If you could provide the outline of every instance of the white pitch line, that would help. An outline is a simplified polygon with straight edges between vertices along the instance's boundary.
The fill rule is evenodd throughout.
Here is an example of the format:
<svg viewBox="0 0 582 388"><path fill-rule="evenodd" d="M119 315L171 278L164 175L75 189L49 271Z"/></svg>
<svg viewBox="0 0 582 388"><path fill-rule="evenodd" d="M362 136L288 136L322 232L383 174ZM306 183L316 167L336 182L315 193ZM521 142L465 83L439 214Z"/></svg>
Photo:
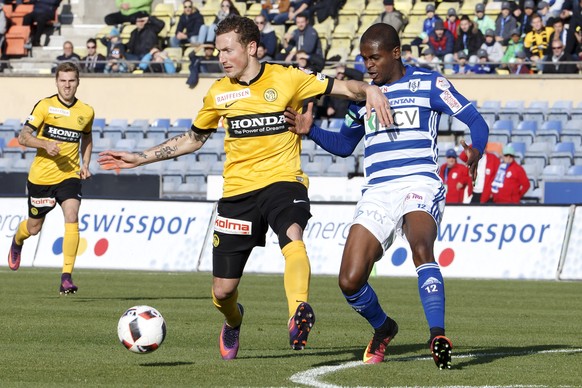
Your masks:
<svg viewBox="0 0 582 388"><path fill-rule="evenodd" d="M325 366L311 369L291 375L290 380L294 383L319 388L342 388L340 386L320 381L320 378L328 374L345 369L367 365L360 361L352 361L336 365ZM455 354L454 359L489 357L529 355L556 353L575 353L582 352L582 348L576 349L560 349L537 351L509 352L507 353L477 353ZM432 357L424 356L410 356L408 357L391 358L389 362L419 361L432 360ZM540 386L534 385L512 385L508 386L502 386L508 388L534 388ZM501 386L479 386L483 388L503 387Z"/></svg>

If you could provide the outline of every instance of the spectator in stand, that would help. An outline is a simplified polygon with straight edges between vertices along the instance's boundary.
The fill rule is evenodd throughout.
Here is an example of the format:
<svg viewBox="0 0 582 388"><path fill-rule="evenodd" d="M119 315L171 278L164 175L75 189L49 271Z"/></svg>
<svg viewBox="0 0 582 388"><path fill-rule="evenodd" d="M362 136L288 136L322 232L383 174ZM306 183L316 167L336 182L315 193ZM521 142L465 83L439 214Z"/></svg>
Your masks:
<svg viewBox="0 0 582 388"><path fill-rule="evenodd" d="M484 35L487 29L495 29L495 21L490 17L485 14L485 6L482 2L475 5L475 16L473 20L477 27L481 32ZM508 2L503 2L502 7L508 5Z"/></svg>
<svg viewBox="0 0 582 388"><path fill-rule="evenodd" d="M97 47L97 41L93 38L91 38L86 41L87 55L81 61L81 71L85 73L103 73L106 63L106 57L96 51Z"/></svg>
<svg viewBox="0 0 582 388"><path fill-rule="evenodd" d="M577 74L579 71L576 63L571 62L578 60L572 56L565 53L562 41L558 39L551 42L551 54L546 55L543 59L544 64L543 67L543 74Z"/></svg>
<svg viewBox="0 0 582 388"><path fill-rule="evenodd" d="M521 199L530 188L530 183L526 173L523 168L515 160L515 151L512 145L506 145L503 149L503 160L498 169L494 180L492 184L493 202L497 204L507 203L519 204Z"/></svg>
<svg viewBox="0 0 582 388"><path fill-rule="evenodd" d="M549 40L551 42L557 39L561 40L563 45L565 46L564 49L565 53L571 55L575 54L576 52L577 43L574 34L569 33L569 29L564 28L564 21L560 18L556 18L553 22L552 27L554 28L554 32L550 36Z"/></svg>
<svg viewBox="0 0 582 388"><path fill-rule="evenodd" d="M511 58L509 61L509 70L511 74L531 74L532 72L530 63L527 61L527 57L524 51L519 51L515 53L515 58Z"/></svg>
<svg viewBox="0 0 582 388"><path fill-rule="evenodd" d="M446 204L455 203L463 203L465 195L465 189L468 188L468 196L472 195L472 184L468 168L464 165L457 162L457 152L453 149L446 150L446 162L440 167L439 174L446 188Z"/></svg>
<svg viewBox="0 0 582 388"><path fill-rule="evenodd" d="M264 62L268 62L273 60L273 57L269 56L265 45L262 41L257 47L257 58L261 63Z"/></svg>
<svg viewBox="0 0 582 388"><path fill-rule="evenodd" d="M309 19L310 12L309 7L311 6L312 0L291 0L287 11L281 11L277 14L271 19L269 19L272 24L279 25L284 24L290 21L295 21L298 15L305 14Z"/></svg>
<svg viewBox="0 0 582 388"><path fill-rule="evenodd" d="M294 61L295 54L299 51L305 51L310 56L315 55L324 58L323 52L318 33L309 23L308 16L307 14L301 14L296 16L295 21L297 28L290 34L285 34L284 53L285 57L284 62L289 63Z"/></svg>
<svg viewBox="0 0 582 388"><path fill-rule="evenodd" d="M467 55L464 51L460 51L456 55L458 59L456 63L454 63L452 70L454 74L469 74L474 72L474 69L472 65L468 64L467 59L468 61Z"/></svg>
<svg viewBox="0 0 582 388"><path fill-rule="evenodd" d="M192 89L199 83L199 73L222 73L222 68L219 63L218 57L214 55L215 47L214 43L207 43L203 45L203 56L198 56L194 50L189 55L190 60L189 69L189 76L186 83Z"/></svg>
<svg viewBox="0 0 582 388"><path fill-rule="evenodd" d="M550 8L549 4L545 1L540 1L537 6L537 12L540 16L542 18L542 22L544 26L552 25L553 23L553 19L559 15L555 15L550 12Z"/></svg>
<svg viewBox="0 0 582 388"><path fill-rule="evenodd" d="M121 52L125 53L125 46L122 42L120 36L119 30L117 28L113 27L110 31L108 35L100 38L102 44L107 47L107 57L111 56L111 51L115 48L119 49Z"/></svg>
<svg viewBox="0 0 582 388"><path fill-rule="evenodd" d="M523 7L523 12L517 19L521 36L523 37L532 30L531 21L533 15L535 10L535 4L533 0L525 0Z"/></svg>
<svg viewBox="0 0 582 388"><path fill-rule="evenodd" d="M419 58L418 62L418 66L428 69L436 71L441 72L441 62L438 57L436 57L433 49L429 47L426 47L421 54L421 58Z"/></svg>
<svg viewBox="0 0 582 388"><path fill-rule="evenodd" d="M130 73L133 69L133 65L126 60L122 51L118 48L114 48L111 52L110 56L106 59L108 60L103 73Z"/></svg>
<svg viewBox="0 0 582 388"><path fill-rule="evenodd" d="M443 20L435 13L436 11L435 5L431 3L431 4L426 5L425 12L426 10L426 17L423 22L423 29L421 33L418 37L414 38L410 45L420 46L420 45L428 43L428 38L429 34L433 31L435 24L437 20Z"/></svg>
<svg viewBox="0 0 582 388"><path fill-rule="evenodd" d="M531 61L537 64L538 69L539 70L543 70L543 64L538 64L536 63L547 54L550 42L549 38L553 31L553 27L544 27L541 18L538 14L534 14L531 21L532 29L524 38L524 47L526 51L526 54Z"/></svg>
<svg viewBox="0 0 582 388"><path fill-rule="evenodd" d="M477 169L477 176L472 188L473 194L470 203L475 204L492 202L492 183L497 173L500 163L500 159L496 154L486 151L485 151L479 161ZM465 164L467 160L467 153L463 152L458 156Z"/></svg>
<svg viewBox="0 0 582 388"><path fill-rule="evenodd" d="M503 2L502 9L495 22L494 32L495 34L495 40L499 42L506 47L511 37L511 33L517 26L517 21L511 13L511 5L507 2ZM486 30L485 34L488 32Z"/></svg>
<svg viewBox="0 0 582 388"><path fill-rule="evenodd" d="M215 39L215 30L219 23L230 15L240 15L239 11L231 0L222 0L221 2L220 9L217 14L213 22L210 26L202 25L199 32L200 41L206 42L210 42L214 43Z"/></svg>
<svg viewBox="0 0 582 388"><path fill-rule="evenodd" d="M477 74L491 74L495 73L494 67L489 63L490 61L488 57L487 51L483 49L479 49L477 54L479 61L475 64L473 68L473 72Z"/></svg>
<svg viewBox="0 0 582 388"><path fill-rule="evenodd" d="M490 62L498 63L502 60L504 53L503 47L500 42L496 40L496 33L491 29L486 31L485 37L485 41L480 48L486 50L488 58Z"/></svg>
<svg viewBox="0 0 582 388"><path fill-rule="evenodd" d="M218 56L214 55L215 47L214 43L207 43L203 45L203 54L201 58L202 61L200 65L200 73L222 73L222 69L219 63Z"/></svg>
<svg viewBox="0 0 582 388"><path fill-rule="evenodd" d="M136 28L131 32L129 40L126 46L125 56L128 61L140 61L143 56L150 52L154 47L158 46L159 42L158 33L164 28L165 22L153 16L149 16L147 13L143 12L142 13L138 13L136 21Z"/></svg>
<svg viewBox="0 0 582 388"><path fill-rule="evenodd" d="M56 12L62 0L35 0L33 10L31 13L24 15L22 23L26 26L30 26L31 30L31 35L30 42L34 47L41 46L40 40L43 33L51 21L55 19ZM48 45L48 37L45 41L45 45Z"/></svg>
<svg viewBox="0 0 582 388"><path fill-rule="evenodd" d="M138 68L147 73L166 73L171 74L176 73L176 68L174 63L172 59L168 56L166 52L162 51L157 47L154 47L150 52L143 56L138 66Z"/></svg>
<svg viewBox="0 0 582 388"><path fill-rule="evenodd" d="M262 9L260 14L263 15L267 21L272 22L275 17L281 13L288 12L290 5L290 0L261 0Z"/></svg>
<svg viewBox="0 0 582 388"><path fill-rule="evenodd" d="M63 45L63 53L56 57L56 61L53 65L51 72L54 74L58 65L64 62L71 62L78 66L81 59L79 55L74 52L74 47L72 41L65 41Z"/></svg>
<svg viewBox="0 0 582 388"><path fill-rule="evenodd" d="M264 57L271 58L267 60L272 60L276 55L278 51L278 39L275 32L273 27L267 20L264 15L260 14L253 19L255 23L259 29L260 33L260 42L264 47L265 53Z"/></svg>
<svg viewBox="0 0 582 388"><path fill-rule="evenodd" d="M477 53L484 41L484 37L480 31L469 19L467 15L463 15L461 18L458 38L455 41L454 52L464 51L467 55L469 59L469 63L474 63L478 61ZM458 57L454 59L458 61Z"/></svg>
<svg viewBox="0 0 582 388"><path fill-rule="evenodd" d="M205 38L200 35L200 29L204 24L204 18L196 7L194 7L191 0L187 0L183 2L183 12L180 16L177 25L175 35L170 37L169 43L171 47L178 47L191 44L194 45L199 45L203 43Z"/></svg>
<svg viewBox="0 0 582 388"><path fill-rule="evenodd" d="M5 59L5 52L4 45L5 35L7 28L8 23L7 20L6 15L3 9L4 5L4 3L0 3L0 61L6 60ZM0 72L4 72L3 71L6 66L3 61L1 64L0 62Z"/></svg>
<svg viewBox="0 0 582 388"><path fill-rule="evenodd" d="M322 105L322 109L323 113L319 116L330 118L337 118L342 119L346 116L350 102L350 101L346 99L333 96L326 95L323 99ZM346 68L345 64L341 63L335 66L336 73L334 78L338 80L347 80L346 72ZM360 79L360 81L364 78Z"/></svg>
<svg viewBox="0 0 582 388"><path fill-rule="evenodd" d="M150 14L153 0L115 0L116 6L119 10L116 12L106 15L104 19L106 25L119 26L126 23L136 24L136 20L142 12Z"/></svg>
<svg viewBox="0 0 582 388"><path fill-rule="evenodd" d="M449 8L447 12L447 18L444 23L445 28L452 33L455 39L457 39L460 20L457 15L456 10L453 8Z"/></svg>
<svg viewBox="0 0 582 388"><path fill-rule="evenodd" d="M510 41L509 41L506 49L501 61L504 67L513 59L516 57L516 52L524 52L523 42L518 28L517 28L512 31Z"/></svg>
<svg viewBox="0 0 582 388"><path fill-rule="evenodd" d="M383 0L385 10L376 18L372 24L381 23L389 24L395 28L398 33L401 33L408 22L406 16L401 12L395 9L394 0Z"/></svg>
<svg viewBox="0 0 582 388"><path fill-rule="evenodd" d="M401 47L401 56L402 62L404 65L408 65L417 66L418 64L419 59L414 56L412 52L412 48L411 45L407 44L403 44Z"/></svg>
<svg viewBox="0 0 582 388"><path fill-rule="evenodd" d="M445 68L452 68L452 63L454 60L453 54L454 44L454 36L445 28L442 20L436 20L433 31L429 35L428 46L433 49L436 57L445 64Z"/></svg>

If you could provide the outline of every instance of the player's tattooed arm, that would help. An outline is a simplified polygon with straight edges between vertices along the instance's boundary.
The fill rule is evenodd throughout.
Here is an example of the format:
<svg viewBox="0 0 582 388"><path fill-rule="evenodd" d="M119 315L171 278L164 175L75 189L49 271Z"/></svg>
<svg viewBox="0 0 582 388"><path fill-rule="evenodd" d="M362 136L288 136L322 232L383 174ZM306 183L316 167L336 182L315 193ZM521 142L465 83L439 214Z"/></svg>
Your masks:
<svg viewBox="0 0 582 388"><path fill-rule="evenodd" d="M197 142L201 142L201 146L207 141L210 136L210 132L206 133L198 133L190 129L188 132L188 137L189 135L191 141Z"/></svg>

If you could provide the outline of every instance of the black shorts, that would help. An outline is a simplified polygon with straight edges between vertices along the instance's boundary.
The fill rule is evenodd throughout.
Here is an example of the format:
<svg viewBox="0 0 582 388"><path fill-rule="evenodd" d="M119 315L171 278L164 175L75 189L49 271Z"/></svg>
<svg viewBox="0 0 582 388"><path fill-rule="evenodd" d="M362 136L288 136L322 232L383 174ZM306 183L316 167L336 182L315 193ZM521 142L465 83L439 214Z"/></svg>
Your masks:
<svg viewBox="0 0 582 388"><path fill-rule="evenodd" d="M71 178L54 185L37 185L27 181L28 195L28 201L29 217L32 218L39 219L43 218L55 207L58 202L59 206L65 200L72 198L78 199L80 201L82 196L81 189L81 180L76 178Z"/></svg>
<svg viewBox="0 0 582 388"><path fill-rule="evenodd" d="M223 198L218 201L217 214L214 227L213 244L213 276L224 278L241 278L247 260L254 246L265 246L269 225L277 235L282 228L286 228L294 223L299 224L304 230L311 215L307 189L303 184L296 182L277 182L259 190L228 198Z"/></svg>

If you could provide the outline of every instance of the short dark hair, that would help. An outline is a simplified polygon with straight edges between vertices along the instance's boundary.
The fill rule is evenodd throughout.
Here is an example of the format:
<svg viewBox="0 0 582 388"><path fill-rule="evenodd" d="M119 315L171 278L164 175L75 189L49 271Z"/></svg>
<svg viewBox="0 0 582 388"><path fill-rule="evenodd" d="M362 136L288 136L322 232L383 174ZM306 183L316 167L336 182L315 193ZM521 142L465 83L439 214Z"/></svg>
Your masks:
<svg viewBox="0 0 582 388"><path fill-rule="evenodd" d="M79 79L79 69L77 65L72 62L63 62L59 64L58 64L56 68L55 75L55 79L59 80L58 79L59 73L62 72L73 72L76 74L76 78Z"/></svg>
<svg viewBox="0 0 582 388"><path fill-rule="evenodd" d="M234 31L239 37L239 41L243 47L254 41L258 44L260 41L260 32L257 26L251 18L236 15L230 15L218 24L216 31L216 36L228 33Z"/></svg>
<svg viewBox="0 0 582 388"><path fill-rule="evenodd" d="M97 43L96 39L94 38L89 38L86 43L87 44L91 43L96 45Z"/></svg>
<svg viewBox="0 0 582 388"><path fill-rule="evenodd" d="M361 38L361 43L372 41L378 42L380 44L381 48L387 51L393 50L396 47L400 47L400 39L397 32L394 27L388 24L382 23L378 23L369 27L364 33Z"/></svg>

